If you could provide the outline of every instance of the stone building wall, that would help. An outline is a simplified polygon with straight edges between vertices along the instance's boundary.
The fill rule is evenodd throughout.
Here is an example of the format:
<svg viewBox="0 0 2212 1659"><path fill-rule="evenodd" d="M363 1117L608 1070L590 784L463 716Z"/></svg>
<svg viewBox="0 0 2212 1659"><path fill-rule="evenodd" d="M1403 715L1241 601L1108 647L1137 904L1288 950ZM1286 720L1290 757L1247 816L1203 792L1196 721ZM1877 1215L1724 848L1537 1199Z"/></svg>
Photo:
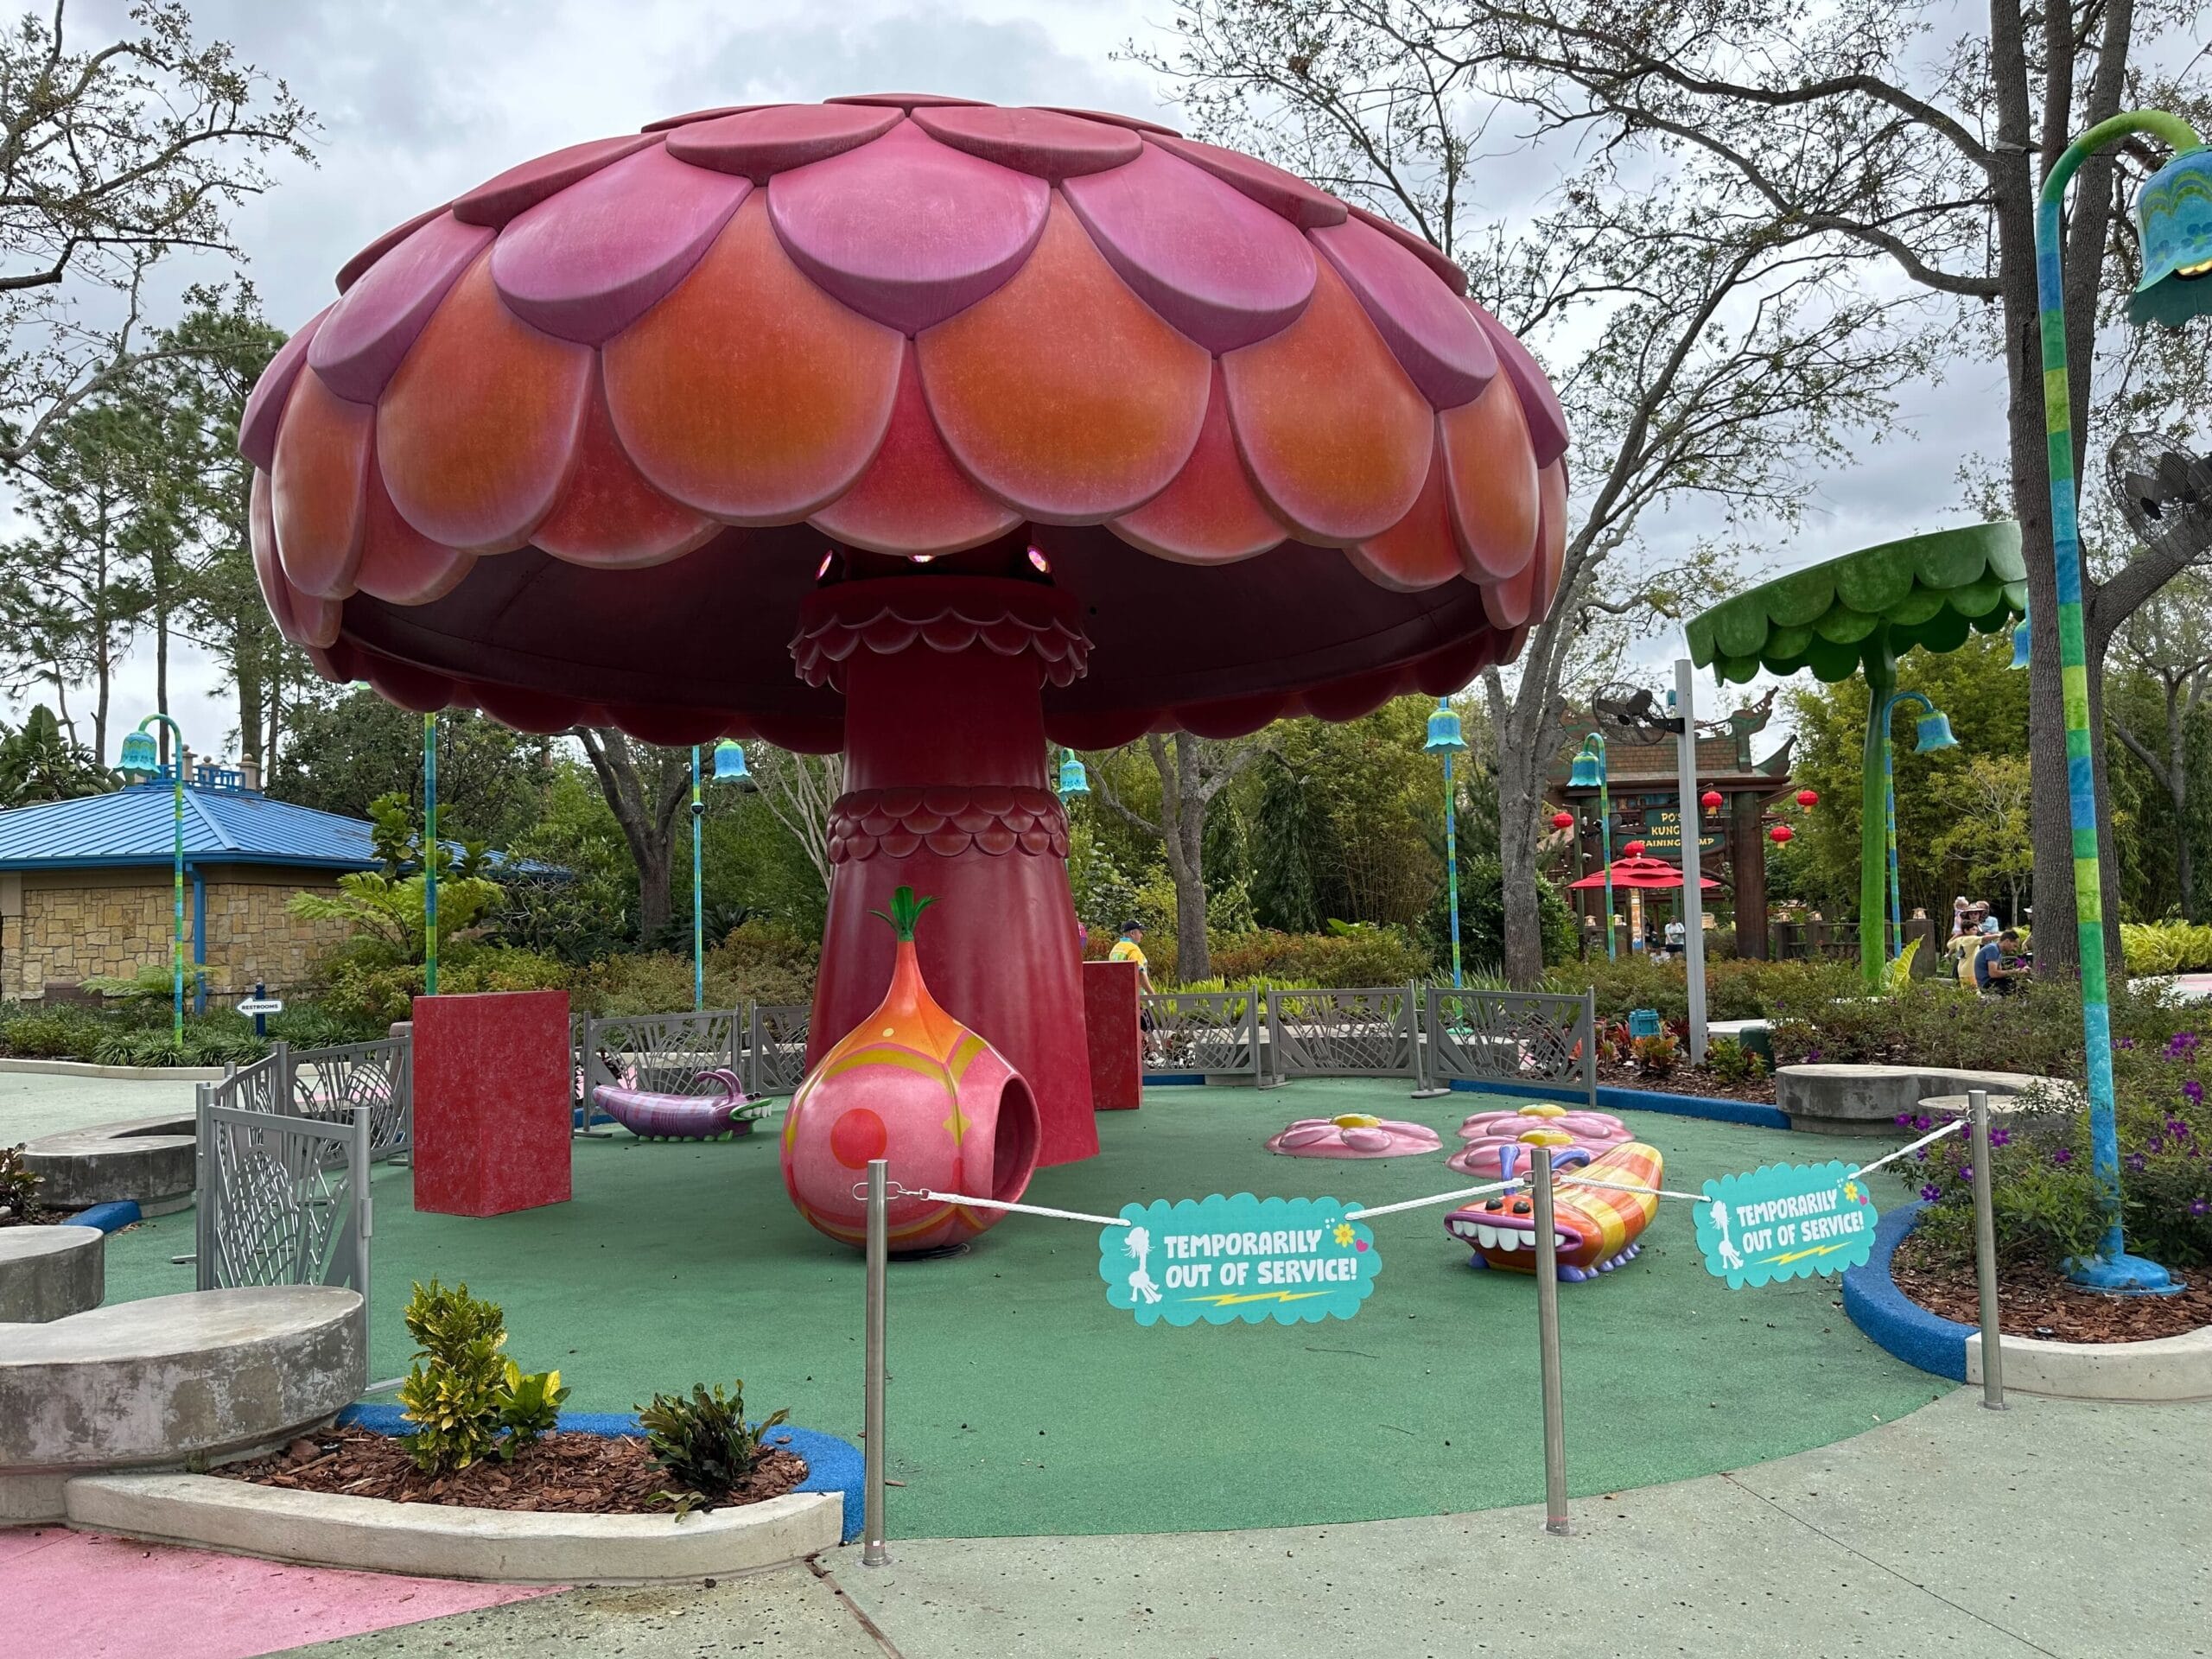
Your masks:
<svg viewBox="0 0 2212 1659"><path fill-rule="evenodd" d="M169 961L172 933L172 885L168 870L133 869L25 872L0 895L0 999L41 1000L49 987L73 987L94 976L127 976L147 964ZM202 868L207 906L205 963L210 1002L246 994L258 980L277 995L302 989L320 952L346 937L343 925L293 918L285 908L293 893L306 889L335 891L333 874L279 867L209 866ZM188 874L185 896L188 954L193 939L194 892Z"/></svg>

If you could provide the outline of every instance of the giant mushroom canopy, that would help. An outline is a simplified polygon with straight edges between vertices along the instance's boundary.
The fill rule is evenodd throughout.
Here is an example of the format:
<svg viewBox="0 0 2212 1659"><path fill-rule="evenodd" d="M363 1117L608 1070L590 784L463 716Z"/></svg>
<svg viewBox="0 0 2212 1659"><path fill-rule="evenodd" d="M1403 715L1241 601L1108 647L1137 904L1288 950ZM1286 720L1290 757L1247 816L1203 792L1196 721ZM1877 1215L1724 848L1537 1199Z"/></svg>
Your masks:
<svg viewBox="0 0 2212 1659"><path fill-rule="evenodd" d="M1514 654L1553 599L1564 549L1567 430L1544 373L1442 256L1398 228L1266 163L1130 118L892 94L688 114L529 161L385 234L340 270L340 298L281 349L243 418L256 566L277 624L333 680L365 680L405 708L474 707L526 731L608 724L658 744L748 737L849 757L813 1045L823 1050L874 1005L891 963L864 913L903 882L944 898L923 963L947 1007L1009 1056L1040 1099L1046 1163L1094 1151L1062 810L1045 784L1046 741L1102 747L1160 729L1233 736L1289 714L1351 719L1403 692L1446 693Z"/></svg>

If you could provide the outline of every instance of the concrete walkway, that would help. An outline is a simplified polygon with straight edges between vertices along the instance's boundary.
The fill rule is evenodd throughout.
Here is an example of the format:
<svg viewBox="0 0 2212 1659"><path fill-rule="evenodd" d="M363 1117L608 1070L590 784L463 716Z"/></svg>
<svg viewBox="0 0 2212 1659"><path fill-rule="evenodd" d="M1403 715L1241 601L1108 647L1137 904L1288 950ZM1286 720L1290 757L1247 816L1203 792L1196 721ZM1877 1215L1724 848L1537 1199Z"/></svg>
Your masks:
<svg viewBox="0 0 2212 1659"><path fill-rule="evenodd" d="M2005 1414L1982 1410L1977 1391L1960 1390L1908 1417L1839 1444L1745 1471L1573 1502L1574 1536L1548 1538L1537 1511L1515 1510L1318 1529L1175 1535L894 1542L889 1567L864 1569L850 1548L817 1564L709 1587L579 1591L431 1620L298 1650L328 1656L537 1656L553 1649L666 1659L709 1654L775 1654L782 1659L1229 1659L1294 1652L1564 1659L1693 1655L1701 1659L1933 1659L2212 1656L2212 1403L2141 1408L2017 1399ZM1634 1382L1625 1376L1621 1421L1580 1432L1634 1433Z"/></svg>
<svg viewBox="0 0 2212 1659"><path fill-rule="evenodd" d="M175 1111L189 1114L194 1103L194 1084L188 1081L119 1079L0 1071L0 1146L11 1146L48 1135Z"/></svg>

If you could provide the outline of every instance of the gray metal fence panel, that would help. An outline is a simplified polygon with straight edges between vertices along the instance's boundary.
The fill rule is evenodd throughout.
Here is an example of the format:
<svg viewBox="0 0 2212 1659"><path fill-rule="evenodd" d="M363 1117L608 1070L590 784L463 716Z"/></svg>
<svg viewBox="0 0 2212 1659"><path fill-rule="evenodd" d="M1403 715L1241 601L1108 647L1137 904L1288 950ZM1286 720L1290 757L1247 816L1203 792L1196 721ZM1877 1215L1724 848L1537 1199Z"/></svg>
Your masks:
<svg viewBox="0 0 2212 1659"><path fill-rule="evenodd" d="M716 1092L716 1084L702 1084L696 1080L702 1072L731 1068L746 1076L741 1065L733 1065L741 1056L746 1010L738 1008L643 1015L594 1017L582 1022L577 1060L582 1099L588 1099L595 1087L610 1084L652 1092L683 1095Z"/></svg>
<svg viewBox="0 0 2212 1659"><path fill-rule="evenodd" d="M749 1004L745 1032L744 1064L739 1074L745 1078L748 1092L757 1096L794 1093L805 1076L810 1012L809 1005L770 1005Z"/></svg>
<svg viewBox="0 0 2212 1659"><path fill-rule="evenodd" d="M1414 1033L1408 987L1399 986L1327 990L1267 991L1265 996L1268 1069L1278 1078L1318 1076L1358 1077L1410 1077L1414 1072Z"/></svg>
<svg viewBox="0 0 2212 1659"><path fill-rule="evenodd" d="M1153 1025L1142 1039L1143 1071L1147 1075L1249 1075L1260 1081L1262 1069L1261 997L1251 991L1154 993L1142 995L1141 1003Z"/></svg>
<svg viewBox="0 0 2212 1659"><path fill-rule="evenodd" d="M1594 994L1517 993L1430 987L1425 995L1426 1066L1428 1079L1441 1085L1454 1080L1563 1084L1581 1088L1592 1108L1596 1103Z"/></svg>
<svg viewBox="0 0 2212 1659"><path fill-rule="evenodd" d="M310 1051L287 1051L284 1056L293 1109L297 1116L333 1122L348 1122L355 1108L370 1111L372 1156L378 1161L411 1151L413 1144L411 1040L402 1037Z"/></svg>
<svg viewBox="0 0 2212 1659"><path fill-rule="evenodd" d="M370 1295L372 1108L351 1108L344 1120L290 1116L216 1103L212 1089L201 1097L198 1113L201 1156L195 1278L200 1290L268 1285L341 1285Z"/></svg>

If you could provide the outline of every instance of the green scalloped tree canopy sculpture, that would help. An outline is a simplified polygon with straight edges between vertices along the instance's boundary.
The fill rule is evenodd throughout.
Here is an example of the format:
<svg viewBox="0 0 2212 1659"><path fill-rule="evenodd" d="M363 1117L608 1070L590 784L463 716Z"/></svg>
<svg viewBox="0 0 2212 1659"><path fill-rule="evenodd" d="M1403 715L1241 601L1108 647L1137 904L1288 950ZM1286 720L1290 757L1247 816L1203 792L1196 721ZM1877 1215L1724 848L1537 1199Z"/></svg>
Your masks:
<svg viewBox="0 0 2212 1659"><path fill-rule="evenodd" d="M2018 527L2008 520L1913 536L1871 547L1764 582L1692 619L1685 626L1693 660L1725 683L1746 683L1762 671L1783 677L1808 669L1826 684L1864 673L1870 691L1863 772L1860 914L1860 964L1870 982L1880 984L1885 973L1886 777L1891 726L1885 713L1896 688L1897 660L1914 647L1938 654L1959 649L1973 632L1993 633L2010 627L2026 613L2027 593Z"/></svg>

